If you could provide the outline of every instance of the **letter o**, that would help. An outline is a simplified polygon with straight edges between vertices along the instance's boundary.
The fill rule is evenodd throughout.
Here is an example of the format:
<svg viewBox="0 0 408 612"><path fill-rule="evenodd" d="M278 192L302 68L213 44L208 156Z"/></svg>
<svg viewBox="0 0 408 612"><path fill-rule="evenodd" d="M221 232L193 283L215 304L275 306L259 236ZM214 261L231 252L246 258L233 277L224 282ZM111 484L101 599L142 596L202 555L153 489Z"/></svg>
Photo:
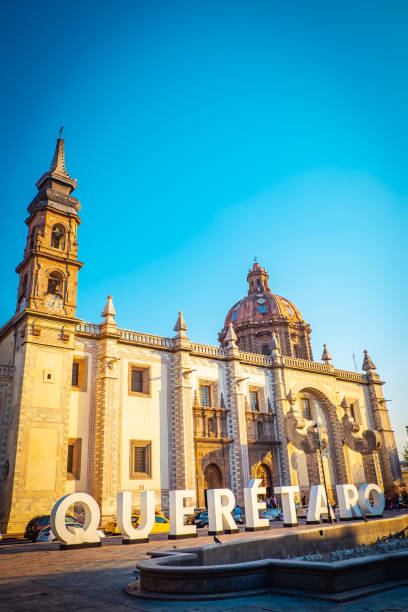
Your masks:
<svg viewBox="0 0 408 612"><path fill-rule="evenodd" d="M385 504L385 500L384 495L382 491L378 485L374 484L363 484L359 489L358 497L359 499L359 504L362 509L364 513L374 515L382 515L384 508ZM373 497L373 503L372 505L369 498L370 492Z"/></svg>
<svg viewBox="0 0 408 612"><path fill-rule="evenodd" d="M66 544L80 544L85 542L90 543L100 541L100 536L97 532L100 518L100 509L95 499L88 494L81 492L69 494L61 498L54 506L51 512L50 525L53 532L56 537ZM83 529L77 529L75 533L68 530L66 525L65 518L69 507L75 503L80 504L84 510L85 518Z"/></svg>

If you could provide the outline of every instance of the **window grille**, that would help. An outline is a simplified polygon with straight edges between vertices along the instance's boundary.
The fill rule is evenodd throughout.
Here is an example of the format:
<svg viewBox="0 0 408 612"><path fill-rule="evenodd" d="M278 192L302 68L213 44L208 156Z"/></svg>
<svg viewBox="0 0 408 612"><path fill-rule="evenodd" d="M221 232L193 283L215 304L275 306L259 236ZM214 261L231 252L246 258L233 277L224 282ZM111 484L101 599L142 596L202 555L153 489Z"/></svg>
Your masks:
<svg viewBox="0 0 408 612"><path fill-rule="evenodd" d="M250 410L253 411L258 411L259 409L259 405L258 392L256 391L250 391L249 396L250 394Z"/></svg>
<svg viewBox="0 0 408 612"><path fill-rule="evenodd" d="M208 386L200 386L200 398L201 406L210 407L211 405L211 401L210 387Z"/></svg>

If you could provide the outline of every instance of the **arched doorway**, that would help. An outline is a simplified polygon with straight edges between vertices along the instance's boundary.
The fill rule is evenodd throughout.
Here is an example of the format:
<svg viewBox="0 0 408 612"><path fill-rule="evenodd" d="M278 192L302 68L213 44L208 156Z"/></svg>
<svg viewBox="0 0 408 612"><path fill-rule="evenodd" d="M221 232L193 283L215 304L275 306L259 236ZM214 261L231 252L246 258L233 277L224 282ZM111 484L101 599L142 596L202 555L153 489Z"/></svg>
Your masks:
<svg viewBox="0 0 408 612"><path fill-rule="evenodd" d="M257 466L256 471L256 478L261 479L261 486L266 488L266 497L271 497L273 494L273 484L271 472L269 467L262 463Z"/></svg>
<svg viewBox="0 0 408 612"><path fill-rule="evenodd" d="M207 490L212 489L223 488L222 479L222 474L220 469L215 463L211 463L205 468L203 476L204 484L204 489L205 505L207 508Z"/></svg>

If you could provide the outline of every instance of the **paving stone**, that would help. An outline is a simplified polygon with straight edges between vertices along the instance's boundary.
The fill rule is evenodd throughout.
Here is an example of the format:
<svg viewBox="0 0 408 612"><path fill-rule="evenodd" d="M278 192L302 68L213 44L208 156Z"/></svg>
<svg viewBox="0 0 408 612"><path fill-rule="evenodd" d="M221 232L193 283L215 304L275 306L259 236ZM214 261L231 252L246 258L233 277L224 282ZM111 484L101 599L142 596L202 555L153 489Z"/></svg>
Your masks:
<svg viewBox="0 0 408 612"><path fill-rule="evenodd" d="M124 592L124 587L135 580L136 563L143 558L148 558L147 551L172 549L167 539L160 537L148 544L131 547L122 546L119 539L109 539L102 548L67 551L60 551L57 545L48 545L44 548L34 544L14 544L0 547L0 610L9 612L78 611L99 610L97 612L133 610L140 612L208 612L288 612L292 611L323 612L408 612L408 587L394 589L342 604L334 604L319 600L267 594L254 597L233 598L224 600L199 602L170 602L143 600L131 597ZM183 541L183 548L197 546L197 539ZM199 544L212 543L212 537L202 537Z"/></svg>

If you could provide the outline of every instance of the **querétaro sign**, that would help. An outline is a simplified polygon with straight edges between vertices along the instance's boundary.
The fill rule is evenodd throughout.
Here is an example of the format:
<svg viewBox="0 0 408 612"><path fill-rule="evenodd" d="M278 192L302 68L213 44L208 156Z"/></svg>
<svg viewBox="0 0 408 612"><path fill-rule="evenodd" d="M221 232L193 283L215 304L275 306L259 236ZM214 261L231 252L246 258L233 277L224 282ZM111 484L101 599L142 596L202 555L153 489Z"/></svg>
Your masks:
<svg viewBox="0 0 408 612"><path fill-rule="evenodd" d="M64 496L55 505L51 513L50 525L53 532L59 540L68 545L100 542L100 536L97 531L100 518L100 509L94 498L88 494L79 492ZM348 520L355 518L361 518L365 515L376 516L382 515L385 501L383 492L377 484L363 484L358 491L354 484L336 485L340 520ZM140 493L140 523L136 529L132 525L131 491L118 492L117 497L117 523L125 542L146 540L153 528L155 519L155 492L147 490ZM224 531L233 532L239 530L232 515L235 506L235 497L230 489L213 489L207 491L209 531L215 533ZM169 538L196 536L196 525L186 525L184 517L194 512L195 492L191 490L170 490L169 495L169 511L170 529ZM252 479L244 490L245 515L246 529L252 531L269 528L269 519L260 517L259 512L267 507L265 501L258 499L260 495L266 496L266 488L261 486L261 479ZM307 523L319 523L323 515L335 517L333 511L327 501L325 490L322 485L313 485L310 490ZM274 489L275 493L281 495L284 526L291 527L297 525L297 520L294 494L299 492L299 486L281 486ZM85 515L84 528L71 531L66 525L65 518L68 508L75 503L82 505Z"/></svg>

